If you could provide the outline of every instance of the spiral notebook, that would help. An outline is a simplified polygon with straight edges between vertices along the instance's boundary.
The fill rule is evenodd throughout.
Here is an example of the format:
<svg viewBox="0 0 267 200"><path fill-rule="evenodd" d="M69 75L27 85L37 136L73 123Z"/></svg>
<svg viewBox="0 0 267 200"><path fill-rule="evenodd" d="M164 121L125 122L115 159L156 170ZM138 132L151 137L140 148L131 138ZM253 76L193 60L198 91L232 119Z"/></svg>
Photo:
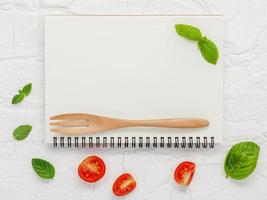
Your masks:
<svg viewBox="0 0 267 200"><path fill-rule="evenodd" d="M102 147L147 148L163 148L167 147L182 148L209 148L222 141L223 129L223 99L222 95L223 89L223 23L222 16L46 16L45 21L45 47L46 123L46 142L57 147ZM136 119L174 118L180 117L207 118L211 124L206 128L188 129L135 127L118 129L81 136L66 136L50 132L49 117L63 113L87 113L117 118ZM175 24L188 24L198 27L201 32L217 44L220 55L217 65L213 65L206 62L201 55L196 43L185 39L178 36L174 28Z"/></svg>

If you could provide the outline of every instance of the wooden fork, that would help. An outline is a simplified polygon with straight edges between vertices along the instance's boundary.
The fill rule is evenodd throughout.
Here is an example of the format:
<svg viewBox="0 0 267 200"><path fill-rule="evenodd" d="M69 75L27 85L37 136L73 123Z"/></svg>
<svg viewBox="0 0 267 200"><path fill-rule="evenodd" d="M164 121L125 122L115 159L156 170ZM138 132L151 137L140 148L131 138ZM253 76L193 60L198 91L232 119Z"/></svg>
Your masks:
<svg viewBox="0 0 267 200"><path fill-rule="evenodd" d="M198 128L208 126L209 124L208 120L197 118L175 118L163 119L141 120L134 120L118 119L95 115L82 113L73 113L69 114L56 115L50 118L50 120L57 120L59 121L50 123L50 125L57 126L56 128L51 129L51 131L58 133L69 135L78 135L94 133L103 131L108 130L127 127L140 126L162 127L169 128Z"/></svg>
<svg viewBox="0 0 267 200"><path fill-rule="evenodd" d="M63 134L70 135L79 135L93 133L119 128L138 126L150 126L154 127L177 128L197 128L204 127L209 125L208 121L204 119L194 118L178 118L164 119L142 120L135 120L117 119L94 115L90 114L78 113L74 113L70 114L57 115L50 118L50 120L60 120L49 124L58 127L51 129L51 131Z"/></svg>

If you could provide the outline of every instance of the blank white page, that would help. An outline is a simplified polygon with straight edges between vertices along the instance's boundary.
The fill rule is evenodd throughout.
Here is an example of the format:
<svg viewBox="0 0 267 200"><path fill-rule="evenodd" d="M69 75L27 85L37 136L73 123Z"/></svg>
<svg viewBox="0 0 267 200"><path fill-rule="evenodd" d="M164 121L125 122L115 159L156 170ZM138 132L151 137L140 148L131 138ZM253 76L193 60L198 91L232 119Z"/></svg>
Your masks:
<svg viewBox="0 0 267 200"><path fill-rule="evenodd" d="M45 54L46 88L46 140L49 144L54 136L60 136L49 131L48 118L57 114L79 112L94 114L117 118L138 119L143 119L189 117L204 118L209 120L210 124L207 128L187 129L155 128L141 127L126 128L87 135L95 137L173 137L214 137L216 142L222 142L223 122L222 92L223 84L223 49L222 45L223 35L223 22L221 16L47 16L45 20ZM197 27L209 38L216 43L220 53L220 57L216 66L206 62L201 55L196 43L178 36L175 30L174 24L189 24Z"/></svg>

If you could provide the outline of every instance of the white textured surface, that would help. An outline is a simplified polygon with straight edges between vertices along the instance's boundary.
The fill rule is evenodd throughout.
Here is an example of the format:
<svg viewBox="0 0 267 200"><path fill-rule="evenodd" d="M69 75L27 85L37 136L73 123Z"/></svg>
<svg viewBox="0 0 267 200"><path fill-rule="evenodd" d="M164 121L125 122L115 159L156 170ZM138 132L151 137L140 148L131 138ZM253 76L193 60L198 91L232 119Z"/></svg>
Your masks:
<svg viewBox="0 0 267 200"><path fill-rule="evenodd" d="M46 199L116 199L111 192L111 185L115 177L123 172L131 172L137 180L138 186L134 192L124 199L196 199L200 200L215 199L247 199L262 200L267 198L267 192L265 188L267 183L267 97L267 20L267 2L262 0L220 0L216 1L206 0L93 0L1 0L0 8L0 122L0 199L13 200ZM224 66L225 77L224 92L224 127L225 143L214 150L189 151L181 150L138 150L134 151L126 150L93 150L85 149L81 150L51 149L44 145L44 130L43 123L44 117L43 48L43 15L48 14L213 14L222 13L225 17ZM252 140L261 145L260 159L255 173L247 179L241 182L233 181L224 177L223 164L225 155L231 145L242 140ZM76 174L76 166L81 159L90 154L97 154L105 159L108 170L106 176L98 183L90 185L80 181ZM194 160L197 164L197 171L194 179L190 187L186 189L179 188L173 182L172 174L178 162L185 159ZM31 157L40 157L50 160L55 166L57 171L54 181L42 181L31 171ZM18 106L14 106L10 104L12 96L25 82L33 82L33 90L31 96ZM15 142L12 137L12 131L18 124L29 123L33 125L33 130L31 134L25 141Z"/></svg>

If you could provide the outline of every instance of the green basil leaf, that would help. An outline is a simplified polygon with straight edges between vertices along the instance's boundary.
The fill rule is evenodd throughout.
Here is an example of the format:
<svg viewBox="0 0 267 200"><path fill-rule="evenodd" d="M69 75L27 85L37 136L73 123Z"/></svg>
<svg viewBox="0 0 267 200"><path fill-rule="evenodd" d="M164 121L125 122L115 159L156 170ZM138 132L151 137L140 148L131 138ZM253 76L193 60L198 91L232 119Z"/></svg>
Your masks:
<svg viewBox="0 0 267 200"><path fill-rule="evenodd" d="M22 125L18 126L13 132L13 135L14 139L19 140L24 140L28 136L32 129L32 126L28 125Z"/></svg>
<svg viewBox="0 0 267 200"><path fill-rule="evenodd" d="M55 173L55 169L53 165L49 162L45 160L38 158L32 158L32 166L37 175L42 178L46 179L50 179L54 177Z"/></svg>
<svg viewBox="0 0 267 200"><path fill-rule="evenodd" d="M24 99L24 97L29 95L31 91L32 87L32 84L30 83L28 84L27 84L22 88L23 89L18 91L19 93L14 96L12 100L12 104L16 104L20 102Z"/></svg>
<svg viewBox="0 0 267 200"><path fill-rule="evenodd" d="M202 39L198 41L198 46L200 50L202 55L207 62L212 64L216 65L217 62L219 57L219 53L216 45L210 40L206 37L203 37Z"/></svg>
<svg viewBox="0 0 267 200"><path fill-rule="evenodd" d="M26 85L25 85L22 90L22 93L26 94L24 95L26 96L30 94L28 93L30 93L32 88L32 84L30 83Z"/></svg>
<svg viewBox="0 0 267 200"><path fill-rule="evenodd" d="M226 175L226 177L230 177L234 179L240 180L245 178L249 176L254 171L256 167L259 154L260 148L256 143L252 142L240 142L242 143L235 144L230 150L227 155L226 160L225 158L224 168Z"/></svg>
<svg viewBox="0 0 267 200"><path fill-rule="evenodd" d="M199 29L193 26L189 25L182 24L178 24L176 25L175 26L175 27L177 34L190 40L197 41L199 41L202 37L202 35Z"/></svg>
<svg viewBox="0 0 267 200"><path fill-rule="evenodd" d="M16 104L20 102L24 99L24 95L20 93L20 94L15 95L12 100L12 104Z"/></svg>

